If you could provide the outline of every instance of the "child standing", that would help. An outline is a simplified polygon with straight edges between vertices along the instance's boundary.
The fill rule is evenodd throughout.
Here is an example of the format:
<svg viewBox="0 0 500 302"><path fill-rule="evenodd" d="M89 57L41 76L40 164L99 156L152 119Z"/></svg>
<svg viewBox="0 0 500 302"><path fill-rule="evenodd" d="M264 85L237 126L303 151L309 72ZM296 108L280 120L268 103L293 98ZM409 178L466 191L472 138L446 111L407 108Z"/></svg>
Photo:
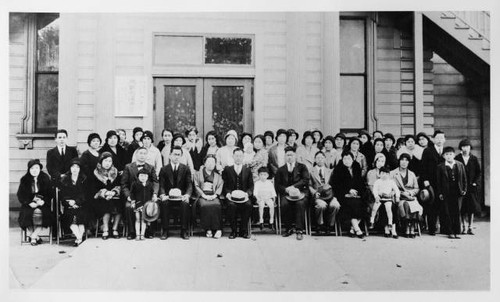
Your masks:
<svg viewBox="0 0 500 302"><path fill-rule="evenodd" d="M400 193L399 189L394 181L390 176L389 171L387 167L382 167L380 170L380 174L381 178L375 181L373 188L373 193L375 201L370 219L370 223L373 224L375 216L379 207L383 203L386 210L388 221L384 231L386 237L388 237L390 231L393 238L397 239L398 237L395 226L393 222L393 215L392 210L393 204L398 204L400 200Z"/></svg>
<svg viewBox="0 0 500 302"><path fill-rule="evenodd" d="M143 209L144 204L148 201L152 200L154 189L153 185L149 179L149 175L150 171L146 168L142 168L138 173L138 179L132 184L130 193L131 203L131 207L135 209L136 220L135 225L135 230L137 235L135 240L144 240L144 238L146 227L146 221L144 220Z"/></svg>
<svg viewBox="0 0 500 302"><path fill-rule="evenodd" d="M443 151L445 162L438 165L437 170L437 195L442 203L442 215L444 230L441 230L441 233L447 234L449 239L461 239L458 235L460 232L460 212L463 196L465 196L467 191L467 179L464 165L460 162L455 160L455 148L447 146Z"/></svg>
<svg viewBox="0 0 500 302"><path fill-rule="evenodd" d="M256 197L259 208L259 224L261 231L263 228L263 222L264 208L267 203L269 210L270 218L269 223L269 227L274 230L274 200L277 195L273 183L268 179L269 173L267 167L262 167L258 169L259 180L255 182L254 189L254 196Z"/></svg>

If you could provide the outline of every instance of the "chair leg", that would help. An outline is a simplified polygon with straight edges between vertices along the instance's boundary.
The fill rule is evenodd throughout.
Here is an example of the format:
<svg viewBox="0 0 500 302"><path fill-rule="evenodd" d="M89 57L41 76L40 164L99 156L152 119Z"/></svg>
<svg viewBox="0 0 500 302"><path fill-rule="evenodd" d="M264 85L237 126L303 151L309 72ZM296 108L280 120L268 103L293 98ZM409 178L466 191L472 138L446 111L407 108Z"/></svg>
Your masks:
<svg viewBox="0 0 500 302"><path fill-rule="evenodd" d="M100 219L98 217L96 224L95 238L99 237L98 236L99 228L99 223Z"/></svg>
<svg viewBox="0 0 500 302"><path fill-rule="evenodd" d="M339 221L337 221L338 224L339 234L340 238L342 235L342 223Z"/></svg>

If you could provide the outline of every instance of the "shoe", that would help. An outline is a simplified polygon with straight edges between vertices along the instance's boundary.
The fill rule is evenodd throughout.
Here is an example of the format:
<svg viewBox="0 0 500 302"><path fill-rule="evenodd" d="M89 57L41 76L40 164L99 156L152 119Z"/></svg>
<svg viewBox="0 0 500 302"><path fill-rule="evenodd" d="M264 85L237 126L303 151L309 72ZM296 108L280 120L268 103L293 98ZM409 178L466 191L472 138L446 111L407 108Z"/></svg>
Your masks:
<svg viewBox="0 0 500 302"><path fill-rule="evenodd" d="M250 239L251 237L248 231L247 231L243 232L243 233L241 237L243 237L245 239Z"/></svg>
<svg viewBox="0 0 500 302"><path fill-rule="evenodd" d="M356 236L361 239L365 238L364 237L364 233L360 231L359 233L356 233Z"/></svg>
<svg viewBox="0 0 500 302"><path fill-rule="evenodd" d="M160 239L162 240L166 240L168 238L168 234L169 233L165 232L161 235Z"/></svg>
<svg viewBox="0 0 500 302"><path fill-rule="evenodd" d="M270 222L269 225L269 229L273 230L271 231L276 231L276 229L274 223L275 222Z"/></svg>
<svg viewBox="0 0 500 302"><path fill-rule="evenodd" d="M259 227L261 231L264 229L264 224L263 223L259 223Z"/></svg>
<svg viewBox="0 0 500 302"><path fill-rule="evenodd" d="M42 242L43 242L41 238L37 238L36 241L37 244L42 244Z"/></svg>
<svg viewBox="0 0 500 302"><path fill-rule="evenodd" d="M352 239L353 238L356 236L353 230L352 229L349 231L349 235Z"/></svg>
<svg viewBox="0 0 500 302"><path fill-rule="evenodd" d="M466 229L464 228L461 233L462 234L466 234Z"/></svg>
<svg viewBox="0 0 500 302"><path fill-rule="evenodd" d="M371 230L374 229L374 222L370 222L369 225L369 227L367 227Z"/></svg>
<svg viewBox="0 0 500 302"><path fill-rule="evenodd" d="M109 235L109 233L107 232L103 232L102 238L103 240L107 240Z"/></svg>
<svg viewBox="0 0 500 302"><path fill-rule="evenodd" d="M234 231L232 231L229 236L228 238L231 239L235 239L236 237L236 232Z"/></svg>
<svg viewBox="0 0 500 302"><path fill-rule="evenodd" d="M437 234L434 232L430 232L430 230L428 234L431 236L435 236Z"/></svg>
<svg viewBox="0 0 500 302"><path fill-rule="evenodd" d="M212 231L211 230L207 230L206 233L206 237L208 238L212 238L213 236Z"/></svg>
<svg viewBox="0 0 500 302"><path fill-rule="evenodd" d="M136 241L140 241L141 240L141 236L139 235L140 236L136 236L135 239Z"/></svg>
<svg viewBox="0 0 500 302"><path fill-rule="evenodd" d="M140 239L141 241L145 240L145 236L144 235L140 235Z"/></svg>
<svg viewBox="0 0 500 302"><path fill-rule="evenodd" d="M181 231L181 238L185 240L189 240L189 233L186 231Z"/></svg>
<svg viewBox="0 0 500 302"><path fill-rule="evenodd" d="M294 230L293 229L289 229L285 231L286 232L281 235L284 237L288 237L294 233Z"/></svg>
<svg viewBox="0 0 500 302"><path fill-rule="evenodd" d="M153 239L154 238L153 234L148 234L144 236L141 235L141 237L144 237L148 239Z"/></svg>
<svg viewBox="0 0 500 302"><path fill-rule="evenodd" d="M470 227L467 231L467 234L471 235L475 235L474 234L471 228Z"/></svg>
<svg viewBox="0 0 500 302"><path fill-rule="evenodd" d="M213 238L217 239L221 238L222 234L221 230L217 230L214 235Z"/></svg>
<svg viewBox="0 0 500 302"><path fill-rule="evenodd" d="M30 244L33 246L34 246L38 245L36 241L37 240L32 240Z"/></svg>
<svg viewBox="0 0 500 302"><path fill-rule="evenodd" d="M303 239L303 235L302 231L297 231L296 235L296 239L298 240L302 240Z"/></svg>
<svg viewBox="0 0 500 302"><path fill-rule="evenodd" d="M454 239L461 239L461 237L459 237L459 236L455 234L454 237Z"/></svg>
<svg viewBox="0 0 500 302"><path fill-rule="evenodd" d="M455 237L454 236L450 234L449 236L448 234L448 239L455 239Z"/></svg>
<svg viewBox="0 0 500 302"><path fill-rule="evenodd" d="M398 239L400 237L396 234L394 235L392 235L393 240L394 239Z"/></svg>
<svg viewBox="0 0 500 302"><path fill-rule="evenodd" d="M136 235L132 233L127 236L127 240L132 240L136 238Z"/></svg>

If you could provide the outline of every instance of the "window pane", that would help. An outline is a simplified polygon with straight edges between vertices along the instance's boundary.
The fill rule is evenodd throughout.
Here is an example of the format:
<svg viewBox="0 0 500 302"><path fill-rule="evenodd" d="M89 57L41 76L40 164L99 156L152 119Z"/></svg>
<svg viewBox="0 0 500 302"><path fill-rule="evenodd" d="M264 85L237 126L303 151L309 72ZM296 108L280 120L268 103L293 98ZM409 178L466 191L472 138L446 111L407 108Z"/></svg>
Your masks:
<svg viewBox="0 0 500 302"><path fill-rule="evenodd" d="M341 76L341 104L340 108L341 112L341 128L354 129L361 129L365 128L365 83L364 76Z"/></svg>
<svg viewBox="0 0 500 302"><path fill-rule="evenodd" d="M252 39L248 38L231 38L227 37L221 38L212 37L210 38L206 38L205 51L205 63L210 64L245 64L247 65L251 64L252 43Z"/></svg>
<svg viewBox="0 0 500 302"><path fill-rule="evenodd" d="M175 132L183 133L190 127L194 126L196 121L195 102L196 90L196 86L165 86L165 116L164 120L166 129L171 129Z"/></svg>
<svg viewBox="0 0 500 302"><path fill-rule="evenodd" d="M58 101L58 74L38 74L36 81L37 90L36 113L36 132L52 132L57 129Z"/></svg>
<svg viewBox="0 0 500 302"><path fill-rule="evenodd" d="M223 137L226 132L232 129L239 133L243 133L243 110L244 86L213 86L212 96L213 122L213 128L220 137Z"/></svg>
<svg viewBox="0 0 500 302"><path fill-rule="evenodd" d="M341 73L365 73L365 20L344 20L340 19L340 51Z"/></svg>
<svg viewBox="0 0 500 302"><path fill-rule="evenodd" d="M175 64L179 64L202 65L202 49L203 38L194 36L155 36L155 46L154 64L162 65Z"/></svg>
<svg viewBox="0 0 500 302"><path fill-rule="evenodd" d="M59 55L59 18L53 14L39 14L37 17L37 71L58 71Z"/></svg>

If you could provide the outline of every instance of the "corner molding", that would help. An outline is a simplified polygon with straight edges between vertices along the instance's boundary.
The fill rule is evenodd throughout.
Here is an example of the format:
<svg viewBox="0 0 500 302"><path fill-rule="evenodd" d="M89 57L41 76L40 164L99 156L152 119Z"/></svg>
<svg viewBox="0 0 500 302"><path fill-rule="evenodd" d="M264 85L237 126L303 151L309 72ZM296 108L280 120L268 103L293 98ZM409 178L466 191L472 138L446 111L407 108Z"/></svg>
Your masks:
<svg viewBox="0 0 500 302"><path fill-rule="evenodd" d="M45 140L49 140L54 138L53 134L39 134L41 133L24 134L19 133L15 135L17 139L19 144L18 143L18 148L21 149L33 149L33 141L36 139Z"/></svg>

